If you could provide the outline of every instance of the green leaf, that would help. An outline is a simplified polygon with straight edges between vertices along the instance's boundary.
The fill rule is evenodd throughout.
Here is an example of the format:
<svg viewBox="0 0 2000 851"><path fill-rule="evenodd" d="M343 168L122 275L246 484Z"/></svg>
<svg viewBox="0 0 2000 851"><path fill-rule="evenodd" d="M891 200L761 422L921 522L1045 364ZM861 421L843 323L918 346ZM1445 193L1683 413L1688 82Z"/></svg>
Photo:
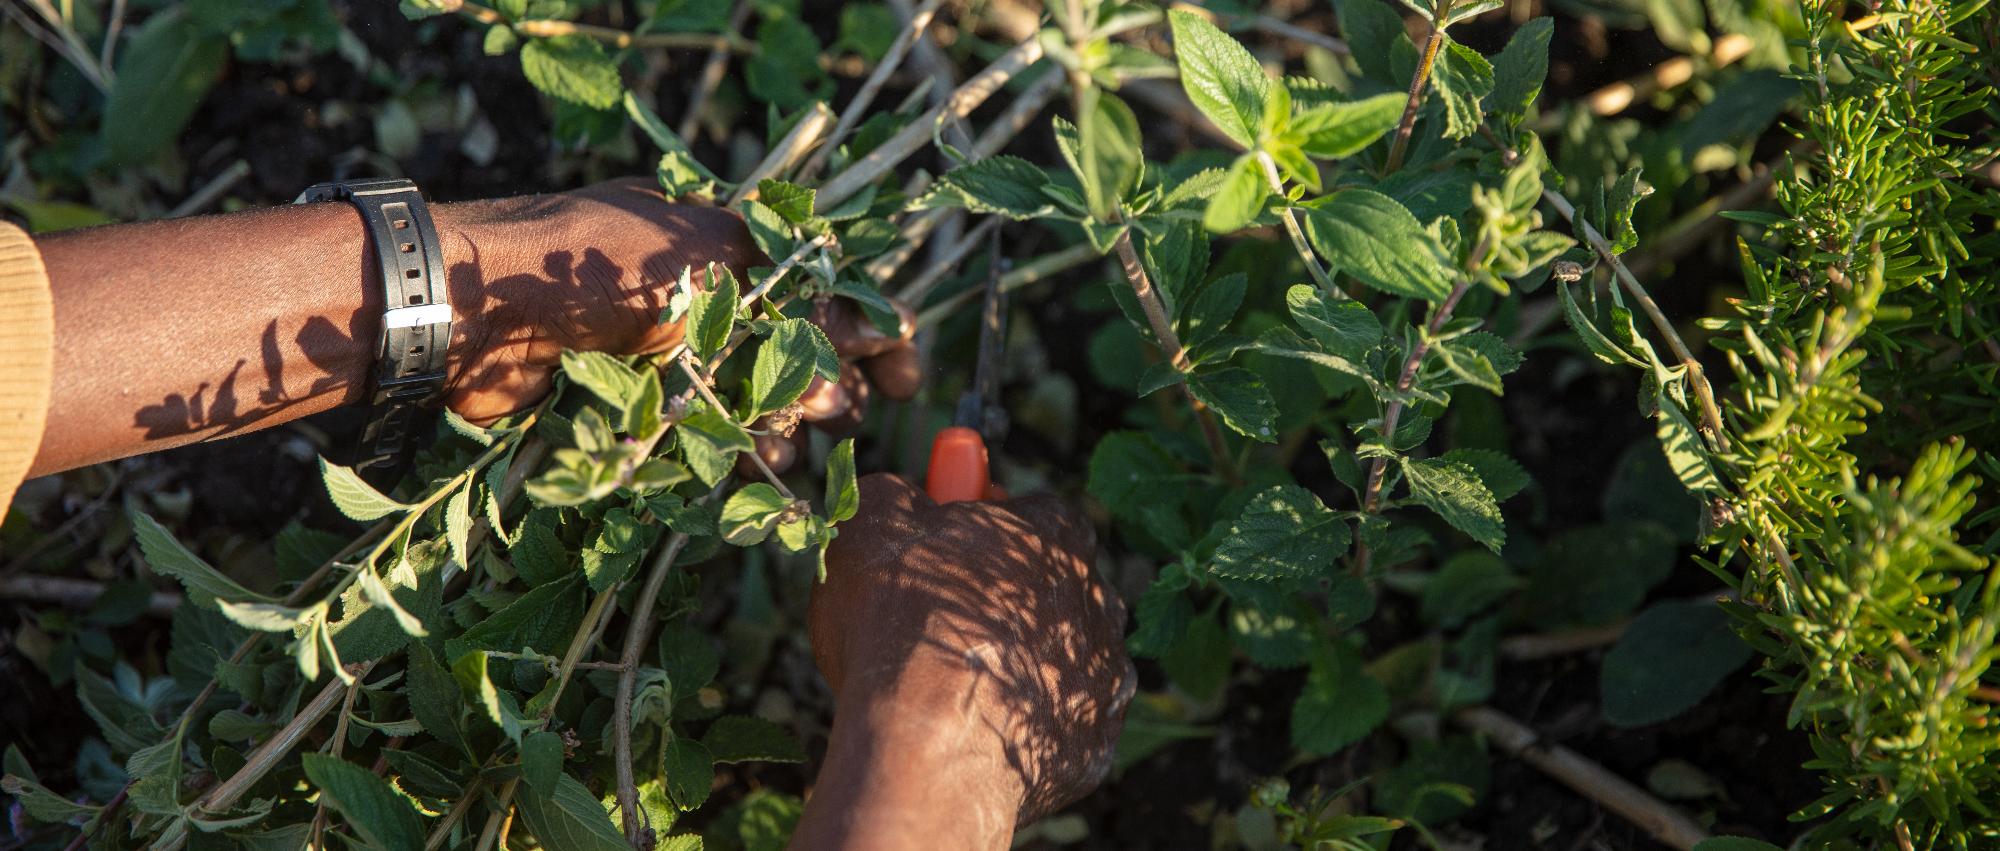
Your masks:
<svg viewBox="0 0 2000 851"><path fill-rule="evenodd" d="M1330 353L1354 361L1363 361L1368 351L1380 345L1383 339L1383 328L1378 318L1361 302L1349 298L1330 303L1318 289L1302 284L1292 286L1286 292L1286 303L1292 317L1299 326Z"/></svg>
<svg viewBox="0 0 2000 851"><path fill-rule="evenodd" d="M1335 641L1330 652L1320 654L1313 662L1303 687L1292 708L1290 728L1293 747L1307 755L1328 756L1360 740L1386 720L1389 707L1388 691L1367 672L1358 653L1343 641Z"/></svg>
<svg viewBox="0 0 2000 851"><path fill-rule="evenodd" d="M623 89L616 64L597 41L582 35L565 35L530 40L521 49L521 66L529 82L551 96L564 101L600 110L611 109L620 105Z"/></svg>
<svg viewBox="0 0 2000 851"><path fill-rule="evenodd" d="M48 824L67 824L77 819L93 817L100 811L100 807L71 802L29 778L8 774L0 778L0 790L13 797L31 819Z"/></svg>
<svg viewBox="0 0 2000 851"><path fill-rule="evenodd" d="M463 752L469 752L463 718L464 701L457 683L423 642L415 642L410 647L404 693L413 715L429 733L440 741Z"/></svg>
<svg viewBox="0 0 2000 851"><path fill-rule="evenodd" d="M1461 461L1405 459L1402 463L1403 474L1409 485L1411 498L1428 507L1453 526L1497 553L1505 542L1504 523L1493 495L1481 482L1477 472L1471 465Z"/></svg>
<svg viewBox="0 0 2000 851"><path fill-rule="evenodd" d="M817 326L804 319L789 319L776 323L771 336L760 346L754 361L748 402L751 416L758 416L790 405L806 390L815 374L830 382L840 381L840 367L832 344Z"/></svg>
<svg viewBox="0 0 2000 851"><path fill-rule="evenodd" d="M709 796L715 780L714 757L699 740L683 736L675 736L664 749L662 770L668 796L680 810L689 811L701 806Z"/></svg>
<svg viewBox="0 0 2000 851"><path fill-rule="evenodd" d="M755 482L732 493L722 509L720 530L724 540L737 546L751 546L763 541L782 518L791 510L792 503L767 482Z"/></svg>
<svg viewBox="0 0 2000 851"><path fill-rule="evenodd" d="M1592 354L1605 363L1615 365L1623 364L1644 368L1646 364L1601 331L1578 303L1568 284L1559 282L1557 286L1559 299L1567 322Z"/></svg>
<svg viewBox="0 0 2000 851"><path fill-rule="evenodd" d="M1644 726L1671 719L1695 705L1725 678L1751 658L1751 648L1732 631L1728 614L1713 601L1663 601L1640 613L1604 659L1600 688L1605 720L1620 727Z"/></svg>
<svg viewBox="0 0 2000 851"><path fill-rule="evenodd" d="M462 695L469 695L483 712L486 718L492 722L513 742L518 746L524 735L525 720L512 693L499 691L492 682L489 673L489 657L483 652L464 652L453 665L453 675L461 690Z"/></svg>
<svg viewBox="0 0 2000 851"><path fill-rule="evenodd" d="M517 797L518 811L529 830L544 848L568 851L630 851L631 846L613 823L608 812L581 782L565 774L559 774L553 789L540 789L528 784Z"/></svg>
<svg viewBox="0 0 2000 851"><path fill-rule="evenodd" d="M1301 138L1300 147L1312 156L1324 159L1339 159L1355 154L1394 128L1398 122L1406 100L1405 94L1384 93L1357 101L1329 103L1306 110L1293 118L1288 133Z"/></svg>
<svg viewBox="0 0 2000 851"><path fill-rule="evenodd" d="M1435 241L1401 203L1366 188L1337 191L1306 210L1306 229L1314 248L1332 264L1374 288L1395 295L1441 302L1453 289L1452 272Z"/></svg>
<svg viewBox="0 0 2000 851"><path fill-rule="evenodd" d="M1440 459L1449 462L1462 462L1472 467L1480 480L1492 494L1496 502L1505 501L1523 490L1532 480L1523 467L1512 458L1496 450L1473 448L1461 448L1446 452Z"/></svg>
<svg viewBox="0 0 2000 851"><path fill-rule="evenodd" d="M716 720L702 736L701 741L717 763L749 762L803 763L806 755L803 746L791 732L772 722L752 716L724 716Z"/></svg>
<svg viewBox="0 0 2000 851"><path fill-rule="evenodd" d="M1253 155L1246 154L1239 157L1228 170L1219 188L1210 198L1203 217L1203 224L1208 230L1219 233L1228 233L1243 229L1253 223L1261 213L1270 192L1260 166Z"/></svg>
<svg viewBox="0 0 2000 851"><path fill-rule="evenodd" d="M854 440L850 438L842 441L829 453L826 470L826 487L825 502L828 519L836 523L850 519L857 513L859 506L859 497L854 458Z"/></svg>
<svg viewBox="0 0 2000 851"><path fill-rule="evenodd" d="M316 610L289 607L278 603L256 602L240 602L223 600L219 602L220 609L229 620L248 629L266 632L291 632L307 619L321 613Z"/></svg>
<svg viewBox="0 0 2000 851"><path fill-rule="evenodd" d="M1134 610L1135 630L1127 641L1132 655L1143 658L1158 658L1170 650L1194 616L1194 609L1186 593L1190 578L1185 569L1178 563L1165 566L1141 596Z"/></svg>
<svg viewBox="0 0 2000 851"><path fill-rule="evenodd" d="M134 533L147 564L155 573L174 578L188 590L191 600L213 609L218 601L276 603L273 598L251 591L225 576L186 548L161 525L143 512L134 509L128 513Z"/></svg>
<svg viewBox="0 0 2000 851"><path fill-rule="evenodd" d="M1170 650L1161 659L1162 667L1172 683L1198 702L1205 702L1214 698L1228 682L1231 666L1231 648L1227 634L1213 616L1199 616L1190 621Z"/></svg>
<svg viewBox="0 0 2000 851"><path fill-rule="evenodd" d="M533 588L499 611L470 628L459 638L446 643L451 648L495 650L514 652L526 647L552 656L564 649L582 615L582 602L579 595L580 577L573 573L567 578Z"/></svg>
<svg viewBox="0 0 2000 851"><path fill-rule="evenodd" d="M600 399L623 411L636 399L641 389L641 378L636 371L615 357L602 352L581 352L566 350L561 355L563 372L574 382L589 390Z"/></svg>
<svg viewBox="0 0 2000 851"><path fill-rule="evenodd" d="M1085 107L1079 125L1079 177L1091 215L1098 221L1117 221L1123 200L1137 187L1144 168L1144 160L1137 117L1126 104L1115 96L1094 87L1084 93Z"/></svg>
<svg viewBox="0 0 2000 851"><path fill-rule="evenodd" d="M766 179L758 183L758 199L785 220L794 224L804 224L814 218L815 190L782 180Z"/></svg>
<svg viewBox="0 0 2000 851"><path fill-rule="evenodd" d="M1427 623L1443 629L1455 629L1526 584L1504 561L1489 553L1472 550L1456 554L1426 582L1421 600L1421 614Z"/></svg>
<svg viewBox="0 0 2000 851"><path fill-rule="evenodd" d="M1335 4L1340 32L1351 51L1352 57L1365 78L1398 90L1408 87L1410 71L1407 66L1398 74L1392 59L1399 48L1413 55L1414 49L1400 15L1388 5L1378 0L1345 0Z"/></svg>
<svg viewBox="0 0 2000 851"><path fill-rule="evenodd" d="M1672 400L1661 394L1657 401L1658 439L1672 473L1691 494L1723 493L1722 484L1709 463L1707 451L1692 423Z"/></svg>
<svg viewBox="0 0 2000 851"><path fill-rule="evenodd" d="M1464 139L1476 132L1483 118L1481 100L1494 89L1494 70L1490 63L1475 50L1447 38L1444 49L1440 51L1433 76L1433 86L1443 103L1445 115L1444 137L1450 139Z"/></svg>
<svg viewBox="0 0 2000 851"><path fill-rule="evenodd" d="M564 757L564 745L559 734L546 730L528 734L522 741L520 761L523 779L529 787L547 793L552 793L562 772Z"/></svg>
<svg viewBox="0 0 2000 851"><path fill-rule="evenodd" d="M1228 367L1219 370L1190 374L1187 379L1189 389L1197 399L1215 411L1230 429L1260 442L1273 443L1276 439L1274 428L1277 411L1275 402L1259 377L1245 368Z"/></svg>
<svg viewBox="0 0 2000 851"><path fill-rule="evenodd" d="M304 772L325 798L346 820L350 828L361 838L374 847L384 849L414 849L422 847L426 839L423 823L407 797L397 792L388 782L362 766L334 756L308 752L302 758Z"/></svg>
<svg viewBox="0 0 2000 851"><path fill-rule="evenodd" d="M1006 155L995 155L953 169L942 176L912 204L917 209L961 207L976 213L1001 215L1018 221L1043 217L1054 213L1055 209L1044 189L1049 183L1049 174L1040 167L1020 158Z"/></svg>
<svg viewBox="0 0 2000 851"><path fill-rule="evenodd" d="M669 675L675 701L691 697L711 682L719 671L720 656L710 635L685 619L678 619L662 628L658 641L658 648L661 666Z"/></svg>
<svg viewBox="0 0 2000 851"><path fill-rule="evenodd" d="M230 53L226 34L202 32L187 15L186 7L168 7L151 16L121 44L114 81L104 103L100 131L106 159L113 166L136 166L152 158L177 140L221 72Z"/></svg>
<svg viewBox="0 0 2000 851"><path fill-rule="evenodd" d="M710 362L730 341L730 332L736 331L736 301L740 296L735 276L724 266L710 266L708 289L697 293L688 304L688 347L701 362Z"/></svg>
<svg viewBox="0 0 2000 851"><path fill-rule="evenodd" d="M1148 435L1134 431L1115 431L1101 438L1094 449L1089 463L1087 491L1116 516L1133 520L1148 505L1177 502L1187 476L1176 461Z"/></svg>
<svg viewBox="0 0 2000 851"><path fill-rule="evenodd" d="M1270 80L1260 64L1242 45L1198 15L1176 9L1169 14L1181 84L1196 107L1227 135L1247 149L1256 149Z"/></svg>
<svg viewBox="0 0 2000 851"><path fill-rule="evenodd" d="M1321 577L1351 542L1347 525L1308 490L1293 484L1283 484L1262 491L1248 501L1232 523L1209 564L1208 571L1222 577L1257 580Z"/></svg>
<svg viewBox="0 0 2000 851"><path fill-rule="evenodd" d="M396 501L382 494L367 483L350 468L332 464L323 457L319 459L324 484L335 506L345 515L354 520L366 522L395 512L408 510L410 506Z"/></svg>
<svg viewBox="0 0 2000 851"><path fill-rule="evenodd" d="M390 589L375 570L365 565L355 573L356 583L362 596L370 605L389 612L403 631L413 637L422 637L428 635L420 620L401 605L392 594Z"/></svg>
<svg viewBox="0 0 2000 851"><path fill-rule="evenodd" d="M1532 107L1542 88L1546 76L1550 41L1553 29L1552 17L1537 17L1520 27L1493 61L1494 87L1486 102L1488 109L1513 124L1518 124Z"/></svg>
<svg viewBox="0 0 2000 851"><path fill-rule="evenodd" d="M711 486L730 472L738 452L754 449L754 439L734 420L704 403L696 402L691 411L673 430L688 466L700 481Z"/></svg>
<svg viewBox="0 0 2000 851"><path fill-rule="evenodd" d="M1517 598L1524 621L1555 627L1609 623L1634 611L1650 589L1670 575L1678 557L1673 534L1649 521L1585 526L1559 534L1546 544L1530 570L1530 587ZM1617 570L1606 570L1606 565L1617 565Z"/></svg>

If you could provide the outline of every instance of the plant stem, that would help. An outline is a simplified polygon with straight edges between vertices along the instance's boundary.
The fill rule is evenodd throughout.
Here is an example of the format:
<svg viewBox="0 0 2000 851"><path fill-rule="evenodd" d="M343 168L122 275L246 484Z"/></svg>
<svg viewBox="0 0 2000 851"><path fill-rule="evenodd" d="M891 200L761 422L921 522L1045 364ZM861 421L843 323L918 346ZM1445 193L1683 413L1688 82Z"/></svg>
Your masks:
<svg viewBox="0 0 2000 851"><path fill-rule="evenodd" d="M801 180L809 180L818 173L839 143L859 124L864 114L887 81L922 36L943 0L926 0L914 12L908 24L874 68L840 115L826 145L820 148L798 173Z"/></svg>
<svg viewBox="0 0 2000 851"><path fill-rule="evenodd" d="M734 206L743 200L758 197L758 184L763 180L781 175L817 144L826 138L827 125L834 117L824 103L815 102L808 111L738 186L727 202L727 206Z"/></svg>
<svg viewBox="0 0 2000 851"><path fill-rule="evenodd" d="M247 757L243 767L196 802L192 809L211 814L225 811L281 761L305 734L340 703L348 692L348 684L335 677L324 687L321 692L302 708L287 725L275 733ZM357 681L368 674L379 659L353 664L352 675Z"/></svg>
<svg viewBox="0 0 2000 851"><path fill-rule="evenodd" d="M1295 210L1288 204L1282 209L1281 219L1295 250L1315 281L1328 296L1336 300L1345 300L1348 296L1337 287L1318 261L1307 240L1304 232L1297 219ZM1282 198L1286 197L1285 187L1274 161L1268 153L1260 150L1255 153L1270 189Z"/></svg>
<svg viewBox="0 0 2000 851"><path fill-rule="evenodd" d="M1397 127L1385 162L1384 175L1391 174L1400 169L1413 131L1416 114L1422 104L1424 93L1445 34L1445 23L1448 19L1453 0L1439 0L1431 19L1431 32L1409 88L1406 105Z"/></svg>
<svg viewBox="0 0 2000 851"><path fill-rule="evenodd" d="M521 35L531 37L557 37L573 35L586 37L619 48L707 49L746 53L750 52L751 46L733 33L716 34L700 33L636 33L613 28L551 19L532 19L513 23L513 29Z"/></svg>
<svg viewBox="0 0 2000 851"><path fill-rule="evenodd" d="M1124 274L1131 286L1160 348L1176 371L1186 373L1189 367L1188 357L1166 314L1164 306L1131 242L1130 233L1128 229L1119 235L1114 245ZM1212 413L1193 393L1185 378L1180 388L1196 418L1217 469L1231 487L1241 485L1241 478Z"/></svg>
<svg viewBox="0 0 2000 851"><path fill-rule="evenodd" d="M1009 80L1043 57L1043 49L1039 40L1031 36L1003 54L986 68L962 85L942 104L929 110L868 154L825 182L816 194L815 211L821 212L835 207L878 179L931 140L934 127L941 121L962 119L996 92Z"/></svg>
<svg viewBox="0 0 2000 851"><path fill-rule="evenodd" d="M920 304L928 293L950 273L957 270L966 257L986 243L988 234L1001 224L1000 217L989 217L965 234L926 269L895 295L906 304Z"/></svg>
<svg viewBox="0 0 2000 851"><path fill-rule="evenodd" d="M727 70L730 52L725 46L719 45L712 49L706 58L681 121L676 128L677 133L685 142L692 143L701 115L713 93L719 86ZM735 35L747 24L752 9L749 0L738 0L731 12L726 32Z"/></svg>
<svg viewBox="0 0 2000 851"><path fill-rule="evenodd" d="M677 359L677 363L690 380L693 387L703 399L719 413L727 416L728 408L714 395L710 386L712 380L694 365L691 352L683 350ZM748 455L766 478L785 499L796 502L796 497L757 451L752 450Z"/></svg>
<svg viewBox="0 0 2000 851"><path fill-rule="evenodd" d="M1102 257L1095 248L1087 243L1079 243L1068 248L1039 257L1004 273L1000 282L1000 290L1004 293L1045 280L1054 275ZM964 306L977 300L982 294L978 288L971 288L955 294L921 311L917 316L915 324L918 328L932 327Z"/></svg>
<svg viewBox="0 0 2000 851"><path fill-rule="evenodd" d="M1431 340L1449 319L1456 306L1470 288L1471 280L1468 276L1457 284L1445 300L1435 307L1422 335L1404 361L1395 387L1399 396L1388 401L1382 420L1381 434L1384 442L1392 442L1404 405L1401 395L1409 392L1420 369L1423 359L1428 352ZM1362 511L1373 514L1378 510L1382 484L1385 474L1387 459L1377 457L1369 469ZM1367 562L1365 546L1362 550L1361 566L1364 573Z"/></svg>
<svg viewBox="0 0 2000 851"><path fill-rule="evenodd" d="M1479 706L1459 710L1451 716L1456 724L1481 735L1508 752L1643 829L1664 844L1687 851L1709 836L1706 831L1685 814L1652 796L1602 766L1565 747L1545 742L1530 727L1491 707Z"/></svg>
<svg viewBox="0 0 2000 851"><path fill-rule="evenodd" d="M631 737L632 728L631 705L637 677L639 658L652 625L654 607L661 588L678 555L690 540L687 534L676 531L650 564L647 578L632 611L620 660L621 668L615 692L612 723L613 749L617 800L626 837L635 847L640 847L642 824L632 758Z"/></svg>

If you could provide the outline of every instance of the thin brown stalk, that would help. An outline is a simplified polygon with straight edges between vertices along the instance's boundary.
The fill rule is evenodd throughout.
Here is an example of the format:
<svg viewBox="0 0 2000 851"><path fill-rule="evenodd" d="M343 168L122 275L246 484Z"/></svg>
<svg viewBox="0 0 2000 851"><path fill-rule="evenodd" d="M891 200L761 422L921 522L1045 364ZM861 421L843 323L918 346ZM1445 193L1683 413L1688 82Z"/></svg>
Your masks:
<svg viewBox="0 0 2000 851"><path fill-rule="evenodd" d="M1089 243L1079 243L1068 248L1039 257L1004 273L1000 282L1000 290L1004 293L1035 283L1103 256ZM979 297L982 291L974 287L953 295L920 312L914 325L919 328L929 328Z"/></svg>
<svg viewBox="0 0 2000 851"><path fill-rule="evenodd" d="M659 593L679 554L690 539L685 533L675 532L649 565L647 579L632 610L620 659L621 669L614 698L612 725L616 796L626 839L636 847L640 845L644 829L642 812L639 807L631 743L632 722L631 707L640 658L652 626L654 610Z"/></svg>
<svg viewBox="0 0 2000 851"><path fill-rule="evenodd" d="M1443 42L1445 30L1453 0L1439 0L1431 20L1431 31L1421 58L1409 87L1406 105L1395 132L1385 163L1384 174L1391 174L1400 169L1413 131L1417 112L1420 108L1435 61Z"/></svg>
<svg viewBox="0 0 2000 851"><path fill-rule="evenodd" d="M1483 706L1462 709L1452 715L1453 723L1479 734L1508 753L1518 757L1544 773L1641 828L1663 844L1687 851L1709 837L1707 831L1679 810L1663 802L1595 762L1561 745L1545 742L1532 729L1500 711Z"/></svg>
<svg viewBox="0 0 2000 851"><path fill-rule="evenodd" d="M691 94L690 99L676 130L680 138L692 144L702 114L725 75L731 54L728 49L719 46L712 49L706 58ZM749 0L738 0L731 12L726 31L731 34L739 33L747 23L752 10Z"/></svg>
<svg viewBox="0 0 2000 851"><path fill-rule="evenodd" d="M918 7L899 36L875 66L840 115L827 145L819 149L800 171L801 180L808 180L817 175L835 149L860 122L877 95L928 27L943 0L925 0L922 6Z"/></svg>
<svg viewBox="0 0 2000 851"><path fill-rule="evenodd" d="M999 217L989 217L954 243L929 265L926 269L899 292L896 296L907 304L920 304L933 288L947 276L958 269L967 256L985 244L986 237L1001 224Z"/></svg>
<svg viewBox="0 0 2000 851"><path fill-rule="evenodd" d="M282 760L306 733L346 698L350 686L335 677L284 726L246 757L243 767L198 800L194 806L196 811L212 814L225 812ZM350 672L357 681L368 674L376 663L369 661L350 665Z"/></svg>
<svg viewBox="0 0 2000 851"><path fill-rule="evenodd" d="M1187 353L1173 328L1157 291L1153 286L1131 241L1129 229L1120 234L1114 245L1122 270L1138 301L1160 348L1175 371L1186 372L1189 364ZM1231 487L1241 485L1241 478L1212 412L1193 393L1187 382L1183 381L1179 386L1195 416L1216 467Z"/></svg>

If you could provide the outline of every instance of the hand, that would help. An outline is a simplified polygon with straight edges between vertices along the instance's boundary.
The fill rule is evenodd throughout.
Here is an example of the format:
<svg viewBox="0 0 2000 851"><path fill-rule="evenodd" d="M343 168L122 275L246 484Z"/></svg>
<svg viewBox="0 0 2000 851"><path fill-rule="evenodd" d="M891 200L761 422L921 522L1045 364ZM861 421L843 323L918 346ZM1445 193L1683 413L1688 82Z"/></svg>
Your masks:
<svg viewBox="0 0 2000 851"><path fill-rule="evenodd" d="M879 473L860 480L861 513L843 525L827 556L827 579L813 590L808 625L816 662L836 695L836 729L818 790L847 768L834 763L869 749L850 740L876 738L900 745L862 784L895 790L913 772L924 796L948 795L952 782L971 782L982 799L1001 803L1010 834L1015 819L1033 819L1083 795L1104 777L1136 678L1123 644L1124 607L1092 570L1093 542L1090 526L1050 496L939 505L902 478ZM953 801L917 802L919 809ZM860 822L855 829L888 830Z"/></svg>
<svg viewBox="0 0 2000 851"><path fill-rule="evenodd" d="M756 247L740 218L726 209L667 201L650 181L623 178L567 193L436 206L434 213L446 259L451 298L458 320L452 351L452 379L444 399L449 408L480 424L533 405L547 392L564 349L632 355L666 352L682 341L681 325L658 322L684 268L697 287L706 287L709 263L726 267L747 287L746 268L771 263ZM882 335L845 304L815 309L814 316L849 360L904 358L906 379L885 386L886 394L905 399L915 388L914 352L907 338ZM858 420L867 392L857 369L854 381L809 391L808 420Z"/></svg>

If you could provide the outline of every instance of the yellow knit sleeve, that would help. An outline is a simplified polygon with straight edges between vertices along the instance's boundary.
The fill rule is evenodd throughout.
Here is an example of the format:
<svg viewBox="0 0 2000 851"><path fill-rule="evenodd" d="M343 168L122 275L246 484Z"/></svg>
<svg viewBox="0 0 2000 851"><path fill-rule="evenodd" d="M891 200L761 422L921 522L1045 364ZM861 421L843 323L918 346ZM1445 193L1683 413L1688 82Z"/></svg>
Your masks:
<svg viewBox="0 0 2000 851"><path fill-rule="evenodd" d="M53 354L53 305L49 282L38 250L30 238L17 227L0 220L0 520L4 518L17 489L25 477L37 453L43 433L51 389Z"/></svg>

